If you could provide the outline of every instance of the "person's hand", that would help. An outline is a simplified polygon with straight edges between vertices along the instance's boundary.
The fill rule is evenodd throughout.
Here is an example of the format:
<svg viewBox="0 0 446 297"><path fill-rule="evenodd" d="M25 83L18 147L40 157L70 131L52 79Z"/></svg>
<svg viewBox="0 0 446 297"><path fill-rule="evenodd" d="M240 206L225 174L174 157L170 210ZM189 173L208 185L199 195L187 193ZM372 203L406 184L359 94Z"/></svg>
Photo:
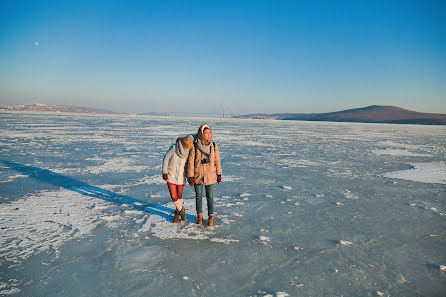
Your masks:
<svg viewBox="0 0 446 297"><path fill-rule="evenodd" d="M164 180L167 180L168 178L168 174L165 174L165 172L162 176Z"/></svg>
<svg viewBox="0 0 446 297"><path fill-rule="evenodd" d="M188 180L188 182L191 187L194 186L194 178L193 177L189 177Z"/></svg>
<svg viewBox="0 0 446 297"><path fill-rule="evenodd" d="M223 180L222 179L221 175L217 175L217 183L219 183Z"/></svg>

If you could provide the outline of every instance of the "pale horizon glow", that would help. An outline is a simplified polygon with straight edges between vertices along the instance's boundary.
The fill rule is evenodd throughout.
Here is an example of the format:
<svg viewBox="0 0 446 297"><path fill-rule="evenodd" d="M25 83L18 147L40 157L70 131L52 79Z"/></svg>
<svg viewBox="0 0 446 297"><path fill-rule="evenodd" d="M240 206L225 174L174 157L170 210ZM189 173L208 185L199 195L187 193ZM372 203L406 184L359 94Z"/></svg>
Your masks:
<svg viewBox="0 0 446 297"><path fill-rule="evenodd" d="M83 1L72 3L48 1L31 2L19 1L1 1L0 10L0 104L10 105L35 103L92 107L131 113L162 112L221 113L222 104L227 114L271 113L310 113L329 112L375 105L391 105L421 112L446 113L446 39L444 34L446 27L446 2L370 1L320 1L316 3L293 1L145 1L112 1L101 3Z"/></svg>

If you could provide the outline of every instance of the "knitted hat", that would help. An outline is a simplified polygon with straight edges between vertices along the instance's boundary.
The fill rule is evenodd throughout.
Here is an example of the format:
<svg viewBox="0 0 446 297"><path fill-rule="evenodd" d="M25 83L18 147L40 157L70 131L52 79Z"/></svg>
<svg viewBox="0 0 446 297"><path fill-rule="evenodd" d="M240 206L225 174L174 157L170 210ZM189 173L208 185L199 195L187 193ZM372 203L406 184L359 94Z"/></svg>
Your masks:
<svg viewBox="0 0 446 297"><path fill-rule="evenodd" d="M182 137L178 137L178 140L181 140L181 142L184 148L188 149L192 147L193 147L194 139L193 135L189 135ZM187 143L186 141L187 139Z"/></svg>
<svg viewBox="0 0 446 297"><path fill-rule="evenodd" d="M211 128L206 124L204 124L200 127L201 133L203 133L206 128L209 129Z"/></svg>
<svg viewBox="0 0 446 297"><path fill-rule="evenodd" d="M205 129L209 129L212 137L212 129L209 125L205 124L202 124L199 128L197 133L198 139L203 142L204 140L204 144L208 144L210 142L205 140L203 134Z"/></svg>

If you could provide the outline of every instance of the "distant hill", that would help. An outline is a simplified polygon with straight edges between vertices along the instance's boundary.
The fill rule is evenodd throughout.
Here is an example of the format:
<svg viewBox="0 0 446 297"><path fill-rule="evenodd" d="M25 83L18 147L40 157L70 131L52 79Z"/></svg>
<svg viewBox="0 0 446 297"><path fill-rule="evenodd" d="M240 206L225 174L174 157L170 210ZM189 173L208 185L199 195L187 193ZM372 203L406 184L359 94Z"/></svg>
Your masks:
<svg viewBox="0 0 446 297"><path fill-rule="evenodd" d="M108 114L113 114L113 112L108 110L91 108L74 106L58 105L48 105L35 103L33 104L8 106L4 105L0 105L0 110L19 111L43 112L56 112L73 113Z"/></svg>
<svg viewBox="0 0 446 297"><path fill-rule="evenodd" d="M446 125L446 114L423 113L404 109L393 106L382 106L374 105L368 107L352 109L327 113L288 113L266 114L254 114L235 116L235 118L258 119L298 120L309 121L351 122L378 123L416 124L435 125Z"/></svg>

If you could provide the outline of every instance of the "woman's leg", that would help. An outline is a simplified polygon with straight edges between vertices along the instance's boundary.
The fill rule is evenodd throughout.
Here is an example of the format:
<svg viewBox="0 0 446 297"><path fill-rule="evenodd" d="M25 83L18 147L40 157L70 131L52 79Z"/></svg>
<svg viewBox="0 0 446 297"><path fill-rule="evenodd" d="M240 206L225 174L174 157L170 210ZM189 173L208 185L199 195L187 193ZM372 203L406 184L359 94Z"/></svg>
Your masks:
<svg viewBox="0 0 446 297"><path fill-rule="evenodd" d="M173 223L178 223L179 221L180 211L178 208L178 197L177 192L176 185L168 183L168 187L171 198L176 207L175 212L174 218L172 222Z"/></svg>
<svg viewBox="0 0 446 297"><path fill-rule="evenodd" d="M202 203L203 185L201 184L196 184L194 185L196 200L196 210L198 215L201 214L202 214Z"/></svg>
<svg viewBox="0 0 446 297"><path fill-rule="evenodd" d="M180 207L181 208L176 207L180 210L182 209L183 203L183 192L184 186L177 186L176 189L177 190L178 204Z"/></svg>
<svg viewBox="0 0 446 297"><path fill-rule="evenodd" d="M214 221L213 223L214 217L213 213L214 203L213 198L214 184L210 184L212 185L208 185L204 188L206 189L206 194L208 210L208 215L209 217L208 222L208 226L214 226Z"/></svg>
<svg viewBox="0 0 446 297"><path fill-rule="evenodd" d="M172 184L168 184L168 187L171 198L178 211L180 211L182 208L182 201L183 200L179 201L178 191L177 188L178 188L177 186ZM182 196L182 192L181 190L181 194Z"/></svg>
<svg viewBox="0 0 446 297"><path fill-rule="evenodd" d="M177 206L177 209L180 209L180 213L181 219L184 223L186 220L186 215L182 197L183 197L183 192L184 186L182 185L178 185L177 188L177 192L178 202L179 206ZM182 208L179 208L180 207Z"/></svg>
<svg viewBox="0 0 446 297"><path fill-rule="evenodd" d="M183 191L184 187L183 185L177 185L176 188L177 192L177 196L179 200L182 200L183 195Z"/></svg>
<svg viewBox="0 0 446 297"><path fill-rule="evenodd" d="M208 215L213 215L214 211L214 203L213 196L214 188L214 184L210 184L212 185L206 185L205 187L207 202L208 211Z"/></svg>

